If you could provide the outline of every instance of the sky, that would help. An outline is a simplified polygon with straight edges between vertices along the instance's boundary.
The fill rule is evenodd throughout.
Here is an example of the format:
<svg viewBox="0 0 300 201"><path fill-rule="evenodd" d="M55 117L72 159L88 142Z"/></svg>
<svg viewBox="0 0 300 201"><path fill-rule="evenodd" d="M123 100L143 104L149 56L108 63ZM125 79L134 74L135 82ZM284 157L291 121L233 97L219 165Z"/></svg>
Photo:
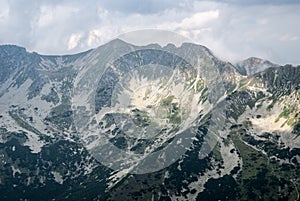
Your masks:
<svg viewBox="0 0 300 201"><path fill-rule="evenodd" d="M0 44L14 44L25 47L30 51L34 51L43 54L73 54L97 47L124 33L138 30L153 29L172 31L189 39L193 42L207 47L213 51L215 55L221 59L232 62L236 62L252 56L263 58L279 64L300 64L300 0L218 0L136 0L89 0L85 1L73 0L0 0Z"/></svg>

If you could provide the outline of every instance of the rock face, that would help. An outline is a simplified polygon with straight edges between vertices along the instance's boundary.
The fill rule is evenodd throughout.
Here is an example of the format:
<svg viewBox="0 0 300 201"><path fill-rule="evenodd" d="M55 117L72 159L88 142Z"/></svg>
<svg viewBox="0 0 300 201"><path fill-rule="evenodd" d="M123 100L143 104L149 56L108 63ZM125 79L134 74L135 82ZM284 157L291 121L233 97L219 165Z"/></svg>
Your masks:
<svg viewBox="0 0 300 201"><path fill-rule="evenodd" d="M235 65L220 60L207 48L196 44L186 43L179 47L170 44L164 47L157 45L135 46L120 40L114 40L95 49L75 55L55 56L48 56L27 52L25 48L10 45L0 46L0 186L1 200L175 200L299 200L300 179L300 68L288 65L280 66L258 58L250 58Z"/></svg>

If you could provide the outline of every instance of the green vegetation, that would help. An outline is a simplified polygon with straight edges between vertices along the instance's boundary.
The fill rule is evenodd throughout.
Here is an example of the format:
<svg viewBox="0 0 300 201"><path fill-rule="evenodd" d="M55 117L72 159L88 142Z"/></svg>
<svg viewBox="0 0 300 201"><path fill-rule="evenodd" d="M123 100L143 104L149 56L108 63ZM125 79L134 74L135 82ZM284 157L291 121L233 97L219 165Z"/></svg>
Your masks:
<svg viewBox="0 0 300 201"><path fill-rule="evenodd" d="M284 126L286 124L290 126L295 126L297 122L297 120L293 117L292 113L295 111L293 106L287 106L289 107L284 106L283 110L275 120L275 122L278 122L280 118L284 118L287 119L285 122L282 126Z"/></svg>
<svg viewBox="0 0 300 201"><path fill-rule="evenodd" d="M266 200L295 200L297 195L297 190L295 186L291 181L293 178L297 178L299 175L297 168L291 165L281 164L275 160L271 159L267 156L247 145L244 141L246 141L254 146L258 146L257 142L252 140L252 138L248 138L244 128L238 128L230 133L231 138L235 145L240 155L243 160L243 168L241 172L237 177L237 181L241 190L240 194L241 196L240 200L259 200L257 199ZM272 148L270 148L270 151L276 151ZM288 170L283 170L283 168L288 168Z"/></svg>
<svg viewBox="0 0 300 201"><path fill-rule="evenodd" d="M259 91L256 95L255 99L258 100L259 100L265 97L265 94L261 91Z"/></svg>
<svg viewBox="0 0 300 201"><path fill-rule="evenodd" d="M149 125L151 121L149 116L147 112L146 111L142 111L138 109L134 109L130 112L132 112L132 119L135 124L140 127L144 127Z"/></svg>
<svg viewBox="0 0 300 201"><path fill-rule="evenodd" d="M285 105L283 111L279 116L280 119L282 117L287 119L288 118L290 113L293 111L293 107L289 106L291 107L285 107Z"/></svg>
<svg viewBox="0 0 300 201"><path fill-rule="evenodd" d="M236 200L239 194L239 191L237 183L234 178L230 175L225 175L225 176L218 178L209 178L207 182L205 183L204 187L205 187L204 191L199 194L198 194L196 199L197 201L208 200L222 200L226 198L225 200Z"/></svg>
<svg viewBox="0 0 300 201"><path fill-rule="evenodd" d="M221 147L219 141L213 149L212 152L215 157L217 160L218 161L223 161L223 160L220 150Z"/></svg>
<svg viewBox="0 0 300 201"><path fill-rule="evenodd" d="M181 117L176 115L171 115L170 117L169 115L170 123L175 124L180 124L181 122Z"/></svg>
<svg viewBox="0 0 300 201"><path fill-rule="evenodd" d="M200 92L204 87L204 81L201 79L199 79L196 84L196 93Z"/></svg>
<svg viewBox="0 0 300 201"><path fill-rule="evenodd" d="M295 119L291 118L290 117L287 121L287 125L291 126L295 126L296 122Z"/></svg>
<svg viewBox="0 0 300 201"><path fill-rule="evenodd" d="M247 78L243 78L242 80L241 78L239 85L242 86L247 85L245 84L249 81L248 80Z"/></svg>
<svg viewBox="0 0 300 201"><path fill-rule="evenodd" d="M229 94L233 92L237 85L238 84L232 83L229 84L229 89L227 90L227 94Z"/></svg>
<svg viewBox="0 0 300 201"><path fill-rule="evenodd" d="M99 163L97 168L93 168L92 172L87 176L82 165L89 165L93 166L97 164L93 159L89 159L89 154L85 148L74 142L63 140L58 141L43 147L40 153L32 153L28 147L19 142L19 137L12 133L6 143L0 143L0 155L4 156L6 163L2 163L0 166L1 176L1 181L6 185L2 185L0 189L1 196L1 200L41 200L41 196L40 192L43 192L43 200L78 200L78 197L86 197L87 200L92 200L100 194L104 192L106 188L105 178L109 178L110 170ZM52 171L60 173L60 174L64 180L63 184L58 184L53 178ZM13 176L12 166L20 171L14 173L14 178Z"/></svg>
<svg viewBox="0 0 300 201"><path fill-rule="evenodd" d="M180 124L181 122L180 110L178 106L178 103L172 103L171 106L170 110L168 111L167 118L169 119L170 123L175 124Z"/></svg>
<svg viewBox="0 0 300 201"><path fill-rule="evenodd" d="M201 101L203 103L208 99L209 91L208 93L208 89L209 88L205 87L202 92L200 97L199 102Z"/></svg>
<svg viewBox="0 0 300 201"><path fill-rule="evenodd" d="M164 106L170 106L174 98L174 96L172 95L169 96L161 100L161 105Z"/></svg>
<svg viewBox="0 0 300 201"><path fill-rule="evenodd" d="M173 101L175 97L172 95L169 96L165 98L161 101L161 106L165 107L167 111L166 112L166 118L170 120L168 121L173 124L177 124L181 123L180 109L178 105L178 103L174 103Z"/></svg>

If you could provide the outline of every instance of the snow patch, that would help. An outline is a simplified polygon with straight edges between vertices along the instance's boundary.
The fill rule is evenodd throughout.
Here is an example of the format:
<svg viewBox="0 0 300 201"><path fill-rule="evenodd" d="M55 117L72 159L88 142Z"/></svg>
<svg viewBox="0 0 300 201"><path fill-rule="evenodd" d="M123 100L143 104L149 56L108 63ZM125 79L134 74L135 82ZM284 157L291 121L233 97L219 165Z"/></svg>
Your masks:
<svg viewBox="0 0 300 201"><path fill-rule="evenodd" d="M13 174L14 179L15 177L16 172L17 173L21 174L21 173L20 169L16 168L13 166L11 166Z"/></svg>
<svg viewBox="0 0 300 201"><path fill-rule="evenodd" d="M51 171L51 172L54 177L54 179L57 183L62 184L63 184L63 180L62 176L59 172L53 171Z"/></svg>
<svg viewBox="0 0 300 201"><path fill-rule="evenodd" d="M28 131L27 130L27 135L28 139L24 144L25 146L29 146L29 149L30 147L32 153L38 153L42 150L41 149L44 145L45 144L41 141L39 139L38 135L32 132Z"/></svg>

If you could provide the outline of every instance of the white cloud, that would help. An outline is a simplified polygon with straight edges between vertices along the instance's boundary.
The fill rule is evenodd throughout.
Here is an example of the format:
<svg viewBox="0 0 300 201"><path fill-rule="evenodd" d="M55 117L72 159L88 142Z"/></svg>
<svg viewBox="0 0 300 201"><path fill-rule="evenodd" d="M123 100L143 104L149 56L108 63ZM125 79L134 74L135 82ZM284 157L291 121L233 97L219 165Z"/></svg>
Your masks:
<svg viewBox="0 0 300 201"><path fill-rule="evenodd" d="M219 16L219 10L213 10L215 11L200 12L193 14L191 17L185 18L177 25L179 27L177 28L189 29L193 29L198 28L204 25L212 20L214 20L218 18Z"/></svg>
<svg viewBox="0 0 300 201"><path fill-rule="evenodd" d="M92 47L93 48L98 46L99 45L107 42L117 35L120 34L117 30L115 30L111 27L103 26L105 27L102 27L89 31L88 36L86 42L88 47Z"/></svg>
<svg viewBox="0 0 300 201"><path fill-rule="evenodd" d="M71 35L68 43L68 50L71 50L75 48L75 46L76 48L78 44L83 35L82 33L75 33Z"/></svg>
<svg viewBox="0 0 300 201"><path fill-rule="evenodd" d="M184 13L185 16L188 15L190 16L186 17L181 18L183 19L178 19L178 21L175 20L177 19L171 19L158 23L156 27L160 29L179 30L190 30L203 28L206 24L214 20L218 19L219 15L219 10L208 10L210 11L198 12L197 12L191 15L188 13ZM163 13L166 14L171 14L169 13Z"/></svg>

